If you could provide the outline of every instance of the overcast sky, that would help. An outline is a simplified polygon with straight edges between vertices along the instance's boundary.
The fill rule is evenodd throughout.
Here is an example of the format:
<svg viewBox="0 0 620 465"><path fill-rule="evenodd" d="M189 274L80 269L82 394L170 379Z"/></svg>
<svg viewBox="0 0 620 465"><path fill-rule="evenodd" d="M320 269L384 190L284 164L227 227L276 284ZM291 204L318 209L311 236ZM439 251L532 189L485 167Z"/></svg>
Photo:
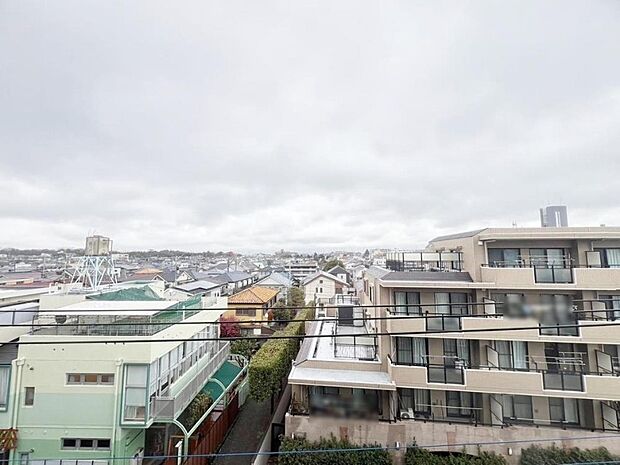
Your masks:
<svg viewBox="0 0 620 465"><path fill-rule="evenodd" d="M252 251L281 249L320 250L377 247L420 247L435 235L487 226L538 226L538 207L548 204L568 204L570 225L620 224L620 1L359 1L169 1L0 0L0 247L82 247L85 235L94 232L112 237L117 250L157 248Z"/></svg>

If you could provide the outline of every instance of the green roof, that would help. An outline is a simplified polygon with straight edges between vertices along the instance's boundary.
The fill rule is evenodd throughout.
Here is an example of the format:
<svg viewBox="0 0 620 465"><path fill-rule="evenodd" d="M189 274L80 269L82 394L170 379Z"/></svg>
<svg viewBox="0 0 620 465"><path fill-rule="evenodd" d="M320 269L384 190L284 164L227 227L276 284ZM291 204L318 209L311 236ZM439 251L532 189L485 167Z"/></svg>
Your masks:
<svg viewBox="0 0 620 465"><path fill-rule="evenodd" d="M138 287L122 289L116 291L87 296L87 299L105 301L159 301L164 300L157 295L150 286L144 286L142 287Z"/></svg>
<svg viewBox="0 0 620 465"><path fill-rule="evenodd" d="M210 379L208 383L202 388L202 392L210 396L215 401L217 401L224 391L218 382L213 381L213 379L217 379L219 381L227 388L231 385L234 380L242 370L242 368L228 361L226 361L216 372Z"/></svg>

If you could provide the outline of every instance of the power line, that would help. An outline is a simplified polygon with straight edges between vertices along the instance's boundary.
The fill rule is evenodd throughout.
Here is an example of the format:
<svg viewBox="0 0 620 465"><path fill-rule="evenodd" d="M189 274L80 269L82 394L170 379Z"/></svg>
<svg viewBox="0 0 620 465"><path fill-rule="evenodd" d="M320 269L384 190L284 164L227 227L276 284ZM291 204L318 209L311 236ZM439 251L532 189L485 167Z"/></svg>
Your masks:
<svg viewBox="0 0 620 465"><path fill-rule="evenodd" d="M313 305L287 306L272 307L266 308L263 306L250 307L242 303L238 304L233 302L226 307L190 308L104 308L97 309L89 308L77 308L65 309L61 308L51 309L41 309L31 310L26 309L2 310L19 304L11 304L6 306L0 307L0 313L31 313L35 312L44 313L62 313L89 312L93 313L100 312L125 312L129 311L136 312L173 312L196 311L226 311L235 310L237 305L243 305L243 310L263 310L278 309L301 310L305 308L328 309L339 309L343 307L366 308L404 308L448 307L471 307L492 305L498 307L509 306L511 303L491 301L487 302L446 303L388 304L357 304L344 302L339 304L328 305L318 304ZM618 301L618 299L574 299L570 302L607 302ZM586 313L612 311L615 309L600 309L596 310L575 310L574 313ZM117 302L119 301L90 300L88 302Z"/></svg>
<svg viewBox="0 0 620 465"><path fill-rule="evenodd" d="M383 336L420 336L432 334L439 334L447 336L456 335L463 333L486 333L550 329L573 328L584 327L588 328L597 327L607 327L620 325L620 320L602 323L594 323L585 325L577 324L566 324L527 326L515 326L499 328L492 328L448 330L434 330L391 332L374 332L361 335L351 333L335 334L291 335L284 335L280 334L253 336L217 337L161 339L136 339L84 340L34 341L14 341L9 343L20 345L76 344L90 344L94 343L103 344L147 343L166 342L213 341L257 340L282 339L329 338L360 336L368 337ZM75 334L70 337L104 337L108 335L99 336L90 334ZM61 335L40 334L41 337L53 337ZM555 335L542 335L546 337ZM301 322L305 320L295 320ZM242 319L239 323L243 323Z"/></svg>
<svg viewBox="0 0 620 465"><path fill-rule="evenodd" d="M428 449L462 447L488 445L530 444L563 441L567 440L574 441L617 439L620 437L617 433L611 433L606 435L590 436L566 437L543 438L491 441L485 441L435 444L417 445L357 447L330 449L301 449L286 451L269 451L219 452L207 454L151 455L153 456L144 456L143 459L165 460L171 458L207 458L230 457L295 455L329 453L356 452L387 451L411 448ZM61 460L128 460L134 458L133 456L113 457L102 457L90 458L82 456L78 459L68 458L55 458L37 459L40 461L52 460L56 461ZM620 461L602 462L600 463L620 463ZM580 464L564 464L567 465L582 465Z"/></svg>

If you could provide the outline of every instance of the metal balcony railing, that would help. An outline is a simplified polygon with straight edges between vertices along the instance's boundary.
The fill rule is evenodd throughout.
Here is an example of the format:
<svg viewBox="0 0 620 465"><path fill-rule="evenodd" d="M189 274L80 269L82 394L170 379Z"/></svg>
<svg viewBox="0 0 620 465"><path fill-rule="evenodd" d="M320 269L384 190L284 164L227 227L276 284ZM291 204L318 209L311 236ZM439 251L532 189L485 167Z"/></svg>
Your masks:
<svg viewBox="0 0 620 465"><path fill-rule="evenodd" d="M150 404L150 416L155 420L172 420L177 418L185 409L201 390L213 375L229 357L230 353L230 342L225 342L218 352L210 359L204 358L204 362L196 364L193 368L182 376L189 378L185 382L182 377L177 383L186 382L185 386L174 396L168 396L152 397Z"/></svg>

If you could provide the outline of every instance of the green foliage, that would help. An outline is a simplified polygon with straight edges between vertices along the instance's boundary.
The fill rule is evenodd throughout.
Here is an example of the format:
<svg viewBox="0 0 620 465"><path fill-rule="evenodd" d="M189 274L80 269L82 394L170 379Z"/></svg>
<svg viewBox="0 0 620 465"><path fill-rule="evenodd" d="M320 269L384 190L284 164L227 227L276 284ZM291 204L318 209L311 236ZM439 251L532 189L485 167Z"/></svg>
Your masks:
<svg viewBox="0 0 620 465"><path fill-rule="evenodd" d="M257 345L255 340L245 339L239 339L231 342L231 353L241 355L250 360L253 353Z"/></svg>
<svg viewBox="0 0 620 465"><path fill-rule="evenodd" d="M618 460L619 457L612 455L606 448L602 447L594 449L564 448L560 448L554 445L550 447L542 447L534 445L522 450L520 461L520 465L556 465L568 463L601 462Z"/></svg>
<svg viewBox="0 0 620 465"><path fill-rule="evenodd" d="M325 264L323 268L323 271L327 271L337 266L340 266L344 268L344 265L342 261L338 259L329 259Z"/></svg>
<svg viewBox="0 0 620 465"><path fill-rule="evenodd" d="M286 303L281 298L273 307L273 316L275 321L279 322L289 320L293 317L291 309L286 308Z"/></svg>
<svg viewBox="0 0 620 465"><path fill-rule="evenodd" d="M288 295L288 305L291 307L295 307L301 309L305 304L305 295L304 290L297 287L290 287Z"/></svg>
<svg viewBox="0 0 620 465"><path fill-rule="evenodd" d="M179 418L180 421L188 430L197 422L213 403L213 399L206 393L200 392L192 401L189 405L181 414Z"/></svg>
<svg viewBox="0 0 620 465"><path fill-rule="evenodd" d="M339 440L332 436L330 439L322 439L315 442L311 442L305 439L299 439L283 438L280 449L281 452L301 450L346 449L363 447L370 449L367 451L351 451L327 452L303 454L283 454L278 456L278 465L392 465L392 460L388 451L381 449L372 449L375 447L380 447L380 445L366 445L358 446L344 440Z"/></svg>
<svg viewBox="0 0 620 465"><path fill-rule="evenodd" d="M300 338L293 338L289 339L271 339L264 343L251 360L248 370L249 374L250 396L260 402L279 392L281 388L282 379L287 375L293 359L296 357L300 344ZM314 308L306 308L298 314L292 322L283 329L275 332L273 336L300 336L305 334L305 323L301 320L313 318Z"/></svg>
<svg viewBox="0 0 620 465"><path fill-rule="evenodd" d="M487 452L480 452L478 456L474 456L463 454L454 454L442 455L434 453L429 450L415 447L408 449L405 455L405 465L506 465L507 463L503 456Z"/></svg>

